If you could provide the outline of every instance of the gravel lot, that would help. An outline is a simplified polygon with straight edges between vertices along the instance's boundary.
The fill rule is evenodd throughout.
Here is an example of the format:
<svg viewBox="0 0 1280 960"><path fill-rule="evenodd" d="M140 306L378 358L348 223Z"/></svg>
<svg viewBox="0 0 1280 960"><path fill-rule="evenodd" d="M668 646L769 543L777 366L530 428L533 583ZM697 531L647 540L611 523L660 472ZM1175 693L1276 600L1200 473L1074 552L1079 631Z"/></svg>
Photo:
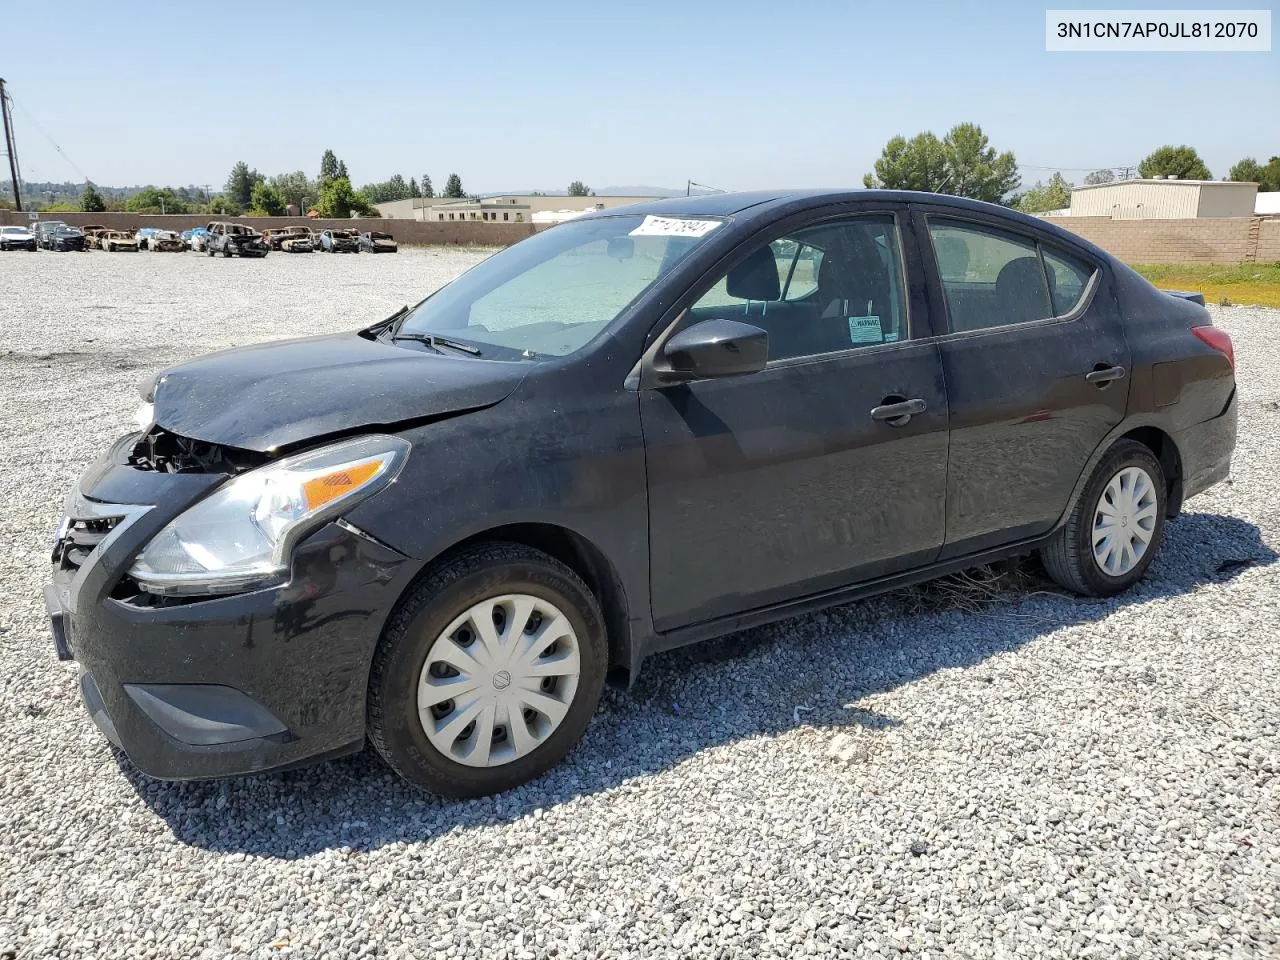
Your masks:
<svg viewBox="0 0 1280 960"><path fill-rule="evenodd" d="M387 314L480 259L480 252L407 250L394 257L272 255L263 262L152 254L0 254L0 381L5 482L0 504L0 957L568 957L591 956L1275 957L1280 954L1280 657L1277 547L1280 536L1280 310L1214 308L1216 320L1236 338L1242 425L1233 480L1190 503L1139 592L1102 603L1062 597L1038 582L975 615L945 603L924 614L920 590L835 610L654 659L632 692L610 691L582 746L546 779L498 798L454 804L411 793L368 754L288 774L214 783L168 784L148 780L115 758L80 706L75 666L56 661L41 601L50 535L64 491L86 462L131 422L137 380L154 369L221 346L353 327Z"/></svg>

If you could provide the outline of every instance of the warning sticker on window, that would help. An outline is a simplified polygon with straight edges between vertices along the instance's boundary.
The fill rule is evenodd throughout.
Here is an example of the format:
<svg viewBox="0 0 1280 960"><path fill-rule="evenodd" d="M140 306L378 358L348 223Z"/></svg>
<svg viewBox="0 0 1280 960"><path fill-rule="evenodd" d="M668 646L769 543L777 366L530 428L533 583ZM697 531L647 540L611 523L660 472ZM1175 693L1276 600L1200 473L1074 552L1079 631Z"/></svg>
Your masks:
<svg viewBox="0 0 1280 960"><path fill-rule="evenodd" d="M879 316L862 316L860 317L848 317L850 342L854 344L871 343L881 343L884 339Z"/></svg>
<svg viewBox="0 0 1280 960"><path fill-rule="evenodd" d="M641 225L629 232L631 236L669 236L698 238L703 237L722 224L720 221L695 219L671 218L647 215Z"/></svg>

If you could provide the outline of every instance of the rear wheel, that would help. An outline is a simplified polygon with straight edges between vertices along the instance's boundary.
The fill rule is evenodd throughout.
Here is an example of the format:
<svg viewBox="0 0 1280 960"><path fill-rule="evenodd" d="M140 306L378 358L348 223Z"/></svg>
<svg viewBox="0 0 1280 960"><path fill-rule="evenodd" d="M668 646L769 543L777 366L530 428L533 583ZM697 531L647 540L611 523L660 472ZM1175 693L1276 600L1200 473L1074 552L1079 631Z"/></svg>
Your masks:
<svg viewBox="0 0 1280 960"><path fill-rule="evenodd" d="M1159 546L1166 517L1167 486L1161 463L1149 448L1135 441L1123 439L1107 452L1094 471L1066 523L1040 552L1043 564L1052 579L1071 591L1088 596L1108 596L1128 589L1144 576Z"/></svg>
<svg viewBox="0 0 1280 960"><path fill-rule="evenodd" d="M517 544L495 543L471 548L435 571L410 591L391 618L373 661L368 702L368 728L371 741L392 769L409 782L439 795L470 797L500 792L535 778L562 759L582 735L598 703L607 666L607 648L602 616L593 594L572 570L540 551Z"/></svg>

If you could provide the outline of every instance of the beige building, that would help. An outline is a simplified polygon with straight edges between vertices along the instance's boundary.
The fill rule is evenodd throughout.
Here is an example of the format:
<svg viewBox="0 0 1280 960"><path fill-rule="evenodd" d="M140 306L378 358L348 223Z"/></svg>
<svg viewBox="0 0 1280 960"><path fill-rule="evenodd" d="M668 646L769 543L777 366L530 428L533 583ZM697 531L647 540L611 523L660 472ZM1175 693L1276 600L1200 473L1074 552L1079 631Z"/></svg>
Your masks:
<svg viewBox="0 0 1280 960"><path fill-rule="evenodd" d="M501 195L472 199L416 198L376 204L379 214L383 218L439 222L466 220L485 222L555 222L556 214L613 208L656 199L651 197L593 196L584 197L529 195ZM549 214L554 216L538 216L535 220L535 214Z"/></svg>
<svg viewBox="0 0 1280 960"><path fill-rule="evenodd" d="M1113 219L1179 219L1245 217L1253 216L1258 185L1254 183L1167 179L1142 179L1073 187L1069 215L1073 217L1109 217Z"/></svg>

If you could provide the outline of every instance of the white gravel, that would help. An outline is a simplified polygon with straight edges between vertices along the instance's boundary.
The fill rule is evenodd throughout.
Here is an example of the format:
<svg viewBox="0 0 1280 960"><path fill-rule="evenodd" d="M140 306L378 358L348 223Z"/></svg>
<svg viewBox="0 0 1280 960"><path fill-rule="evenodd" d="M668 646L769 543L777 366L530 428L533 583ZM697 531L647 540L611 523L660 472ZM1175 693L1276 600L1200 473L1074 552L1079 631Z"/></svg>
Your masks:
<svg viewBox="0 0 1280 960"><path fill-rule="evenodd" d="M1280 570L1272 550L1280 539L1280 311L1214 309L1238 347L1242 423L1233 481L1191 502L1138 593L1098 603L1030 591L976 616L953 609L913 616L910 596L858 604L652 660L634 691L609 693L582 746L544 780L498 798L452 804L412 793L368 755L278 776L181 785L149 781L115 759L79 704L75 667L55 660L41 601L50 532L65 488L93 454L129 424L137 379L158 366L231 344L352 327L385 315L478 260L477 252L405 250L395 257L271 255L266 261L210 260L198 255L0 254L0 388L4 402L0 538L0 957L780 957L1274 957L1280 954L1280 654Z"/></svg>

